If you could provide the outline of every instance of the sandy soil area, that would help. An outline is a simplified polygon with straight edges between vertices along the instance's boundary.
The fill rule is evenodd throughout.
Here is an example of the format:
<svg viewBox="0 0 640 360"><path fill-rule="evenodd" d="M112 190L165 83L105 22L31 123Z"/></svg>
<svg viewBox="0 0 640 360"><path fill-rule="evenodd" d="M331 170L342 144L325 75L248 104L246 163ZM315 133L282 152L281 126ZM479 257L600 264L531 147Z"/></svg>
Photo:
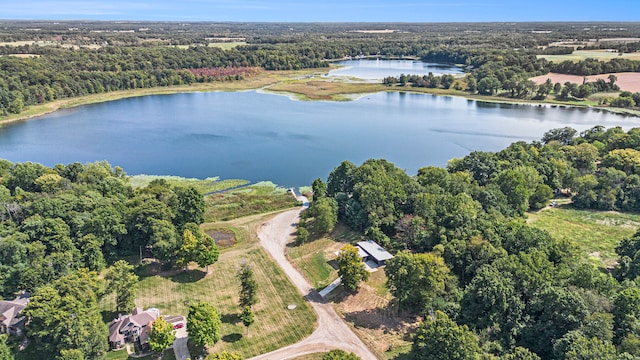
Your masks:
<svg viewBox="0 0 640 360"><path fill-rule="evenodd" d="M617 77L616 83L623 91L640 92L640 73L630 72L625 72L623 73L617 73L613 74ZM559 82L563 84L566 82L570 82L579 84L583 83L585 76L571 75L552 73L531 78L536 84L543 84L549 77L553 83ZM586 76L586 82L592 82L601 79L608 81L608 76L611 74L603 74L599 75Z"/></svg>

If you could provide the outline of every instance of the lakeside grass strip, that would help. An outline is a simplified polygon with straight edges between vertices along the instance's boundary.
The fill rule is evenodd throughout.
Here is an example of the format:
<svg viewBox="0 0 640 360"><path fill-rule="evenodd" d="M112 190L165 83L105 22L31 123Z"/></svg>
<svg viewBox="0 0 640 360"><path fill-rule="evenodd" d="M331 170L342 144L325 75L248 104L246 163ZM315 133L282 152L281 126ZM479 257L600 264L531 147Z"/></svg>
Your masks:
<svg viewBox="0 0 640 360"><path fill-rule="evenodd" d="M212 192L221 191L249 184L249 181L245 180L236 179L222 180L218 177L210 177L205 179L187 178L176 176L171 176L149 175L144 174L142 175L134 175L129 177L129 182L134 189L144 187L150 184L154 180L162 179L175 186L192 186L204 194L207 194Z"/></svg>

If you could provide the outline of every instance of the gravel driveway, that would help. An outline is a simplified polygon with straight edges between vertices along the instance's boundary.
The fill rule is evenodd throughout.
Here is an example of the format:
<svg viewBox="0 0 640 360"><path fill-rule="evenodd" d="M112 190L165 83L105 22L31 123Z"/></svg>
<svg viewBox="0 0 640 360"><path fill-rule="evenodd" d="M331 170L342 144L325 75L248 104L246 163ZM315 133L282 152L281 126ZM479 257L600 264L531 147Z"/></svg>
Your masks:
<svg viewBox="0 0 640 360"><path fill-rule="evenodd" d="M258 231L261 244L269 253L303 295L312 305L318 316L318 328L307 338L295 344L252 358L254 360L282 360L291 359L304 354L328 351L334 349L340 349L356 354L364 360L373 360L378 359L344 322L331 305L326 303L316 291L308 282L292 265L285 257L285 247L287 243L293 240L293 235L296 230L295 224L299 221L299 213L306 207L286 211L265 222ZM309 203L307 199L303 197L297 197L305 204Z"/></svg>

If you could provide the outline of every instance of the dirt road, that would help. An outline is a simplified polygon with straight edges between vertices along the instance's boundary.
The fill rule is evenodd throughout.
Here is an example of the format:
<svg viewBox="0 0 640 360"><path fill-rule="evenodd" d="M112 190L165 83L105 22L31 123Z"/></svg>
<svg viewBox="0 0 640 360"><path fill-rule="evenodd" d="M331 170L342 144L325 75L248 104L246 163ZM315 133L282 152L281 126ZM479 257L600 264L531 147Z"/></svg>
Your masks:
<svg viewBox="0 0 640 360"><path fill-rule="evenodd" d="M280 360L291 359L304 354L329 351L333 349L340 349L356 354L364 360L373 360L378 359L344 322L335 311L331 305L326 303L307 281L292 265L285 257L285 245L292 240L293 234L296 230L295 224L299 221L299 214L303 208L291 210L280 214L263 224L258 233L262 245L274 259L314 308L318 316L318 328L307 338L299 342L272 352L255 357L250 360ZM308 199L300 197L301 201L306 204Z"/></svg>

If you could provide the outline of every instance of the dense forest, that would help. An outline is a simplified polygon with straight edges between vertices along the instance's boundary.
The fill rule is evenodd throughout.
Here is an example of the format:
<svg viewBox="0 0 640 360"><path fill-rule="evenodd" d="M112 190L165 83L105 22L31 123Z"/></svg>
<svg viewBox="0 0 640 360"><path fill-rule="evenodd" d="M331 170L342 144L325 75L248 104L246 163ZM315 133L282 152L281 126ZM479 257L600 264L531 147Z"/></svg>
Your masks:
<svg viewBox="0 0 640 360"><path fill-rule="evenodd" d="M585 209L640 211L640 130L596 127L579 134L572 128L552 129L541 140L531 143L517 142L498 152L473 152L463 158L452 159L446 168L424 167L413 177L383 159L371 159L358 166L345 160L331 172L326 182L319 179L313 182L314 200L302 218L298 241L303 242L331 231L338 220L397 253L386 265L387 286L404 311L426 317L413 336L412 357L418 359L634 359L640 358L640 287L637 282L640 274L640 233L620 241L616 249L618 260L615 268L598 268L576 252L573 242L581 239L554 239L549 233L526 224L525 212L548 206L552 198L572 196L573 207Z"/></svg>
<svg viewBox="0 0 640 360"><path fill-rule="evenodd" d="M225 81L245 78L260 70L287 70L326 67L329 61L359 56L405 57L462 65L467 73L464 89L472 93L491 95L501 89L509 91L518 88L517 97L545 94L531 87L527 80L533 76L554 72L586 76L614 72L640 72L640 62L626 59L614 59L608 62L591 59L575 62L567 61L553 63L535 55L546 53L566 53L567 47L549 46L554 41L565 39L578 41L611 37L611 27L607 24L520 23L507 25L498 23L472 24L285 24L182 23L37 22L3 21L0 26L0 91L0 116L11 113L18 114L26 107L59 99L120 90L189 84L196 82ZM635 23L617 25L616 36L640 37L640 27ZM619 51L633 52L637 50L637 43L608 44ZM208 45L235 41L238 45L227 48ZM615 105L630 103L626 100ZM394 29L387 32L379 29Z"/></svg>

